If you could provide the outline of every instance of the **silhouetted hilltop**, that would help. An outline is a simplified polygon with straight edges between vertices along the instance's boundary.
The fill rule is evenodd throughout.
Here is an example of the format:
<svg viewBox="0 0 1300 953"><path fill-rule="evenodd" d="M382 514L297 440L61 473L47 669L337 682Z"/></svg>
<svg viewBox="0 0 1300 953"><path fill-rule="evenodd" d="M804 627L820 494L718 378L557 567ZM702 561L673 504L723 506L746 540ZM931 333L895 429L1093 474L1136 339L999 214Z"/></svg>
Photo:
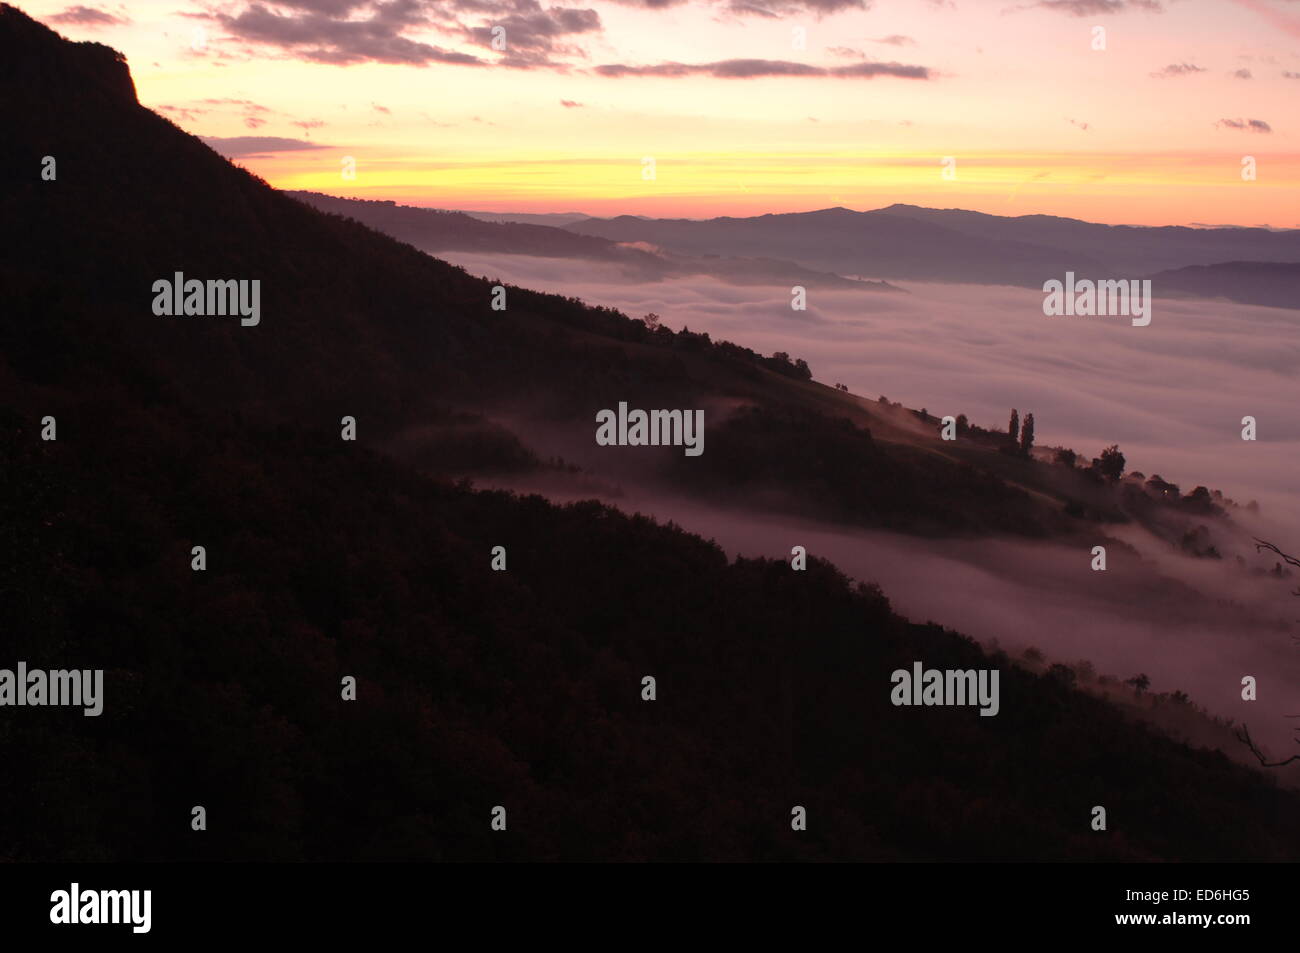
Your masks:
<svg viewBox="0 0 1300 953"><path fill-rule="evenodd" d="M7 91L22 90L23 100L10 104L37 111L41 106L75 98L87 104L96 102L118 106L137 104L135 88L124 55L107 46L92 42L70 43L44 25L23 15L15 8L7 6L6 16L0 17L0 46L7 52L0 64L0 79Z"/></svg>

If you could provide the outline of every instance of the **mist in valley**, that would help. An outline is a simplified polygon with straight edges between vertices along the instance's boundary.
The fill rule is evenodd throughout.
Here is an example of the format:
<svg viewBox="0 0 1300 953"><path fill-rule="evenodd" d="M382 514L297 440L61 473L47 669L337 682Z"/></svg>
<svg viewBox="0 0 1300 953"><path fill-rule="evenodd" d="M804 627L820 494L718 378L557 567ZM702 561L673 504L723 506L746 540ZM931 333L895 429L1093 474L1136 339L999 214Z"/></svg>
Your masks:
<svg viewBox="0 0 1300 953"><path fill-rule="evenodd" d="M808 361L818 382L842 384L870 401L881 394L935 416L964 414L981 427L1004 428L1011 407L1035 414L1038 446L1069 446L1088 459L1118 442L1130 469L1178 483L1185 494L1198 484L1221 490L1240 504L1258 500L1260 511L1233 510L1234 530L1218 527L1222 559L1194 559L1135 524L1109 525L1098 531L1129 546L1112 547L1108 572L1092 572L1089 549L1014 539L924 539L785 517L753 505L723 508L668 492L654 482L652 465L639 474L618 465L588 434L507 420L536 452L594 468L594 473L495 483L561 500L599 497L627 511L643 512L713 539L730 554L788 559L797 544L858 580L878 583L898 611L916 621L932 620L1017 656L1033 645L1051 662L1090 661L1098 674L1150 676L1152 693L1181 690L1216 717L1248 722L1253 736L1274 757L1290 755L1300 689L1300 600L1291 595L1296 580L1267 575L1277 558L1256 553L1250 537L1257 534L1294 553L1300 549L1300 490L1294 479L1299 452L1300 312L1156 296L1150 327L1132 327L1127 318L1045 317L1040 293L1007 287L905 283L908 295L809 288L807 312L792 311L788 286L739 286L708 278L629 284L612 268L569 260L454 254L447 257L476 274L572 296L638 317L654 311L667 326L705 332L769 354L780 350ZM1241 677L1258 678L1259 701L1241 700ZM1224 733L1189 731L1193 742L1224 745ZM1258 420L1258 441L1241 440L1241 417ZM1234 757L1249 759L1250 753L1232 743Z"/></svg>

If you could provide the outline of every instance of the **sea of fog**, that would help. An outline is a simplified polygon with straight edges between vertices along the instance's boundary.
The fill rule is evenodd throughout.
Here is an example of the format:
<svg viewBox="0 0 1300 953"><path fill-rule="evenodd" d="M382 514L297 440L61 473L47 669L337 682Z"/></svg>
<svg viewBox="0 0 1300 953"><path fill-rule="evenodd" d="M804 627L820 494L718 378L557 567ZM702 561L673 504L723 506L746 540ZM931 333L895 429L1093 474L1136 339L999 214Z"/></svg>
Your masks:
<svg viewBox="0 0 1300 953"><path fill-rule="evenodd" d="M626 283L617 267L573 260L453 253L443 256L473 273L617 308L636 318L653 311L671 328L706 332L768 354L781 350L808 361L818 382L846 384L853 393L870 398L881 395L938 416L964 414L983 427L1004 428L1012 408L1035 414L1037 444L1069 446L1090 457L1118 442L1131 469L1161 476L1188 489L1202 483L1242 502L1254 499L1292 525L1300 525L1300 311L1200 301L1161 299L1157 290L1150 326L1134 327L1126 317L1045 317L1042 292L1010 287L896 282L907 294L809 288L806 311L793 311L789 287L739 286L702 276L647 283ZM1257 419L1258 440L1241 440L1243 416Z"/></svg>
<svg viewBox="0 0 1300 953"><path fill-rule="evenodd" d="M1127 318L1046 317L1041 292L1017 288L902 282L907 294L809 288L806 311L793 311L789 287L736 286L706 276L629 284L615 267L570 260L455 254L446 257L476 274L618 308L633 317L655 312L667 326L707 332L768 354L781 350L808 361L816 379L873 399L880 394L935 415L964 414L984 427L1004 427L1012 407L1035 414L1037 444L1070 446L1089 457L1118 442L1132 469L1157 474L1188 489L1200 483L1262 506L1258 522L1241 515L1248 528L1300 553L1300 311L1155 297L1150 326L1134 327ZM803 523L775 516L736 518L693 502L629 491L614 504L672 520L738 554L787 557L794 541L829 559L854 578L878 582L900 612L916 620L933 620L1011 649L1033 644L1062 662L1089 658L1099 671L1125 677L1141 670L1151 676L1154 690L1182 689L1215 713L1251 722L1252 733L1279 752L1292 744L1287 714L1300 712L1300 646L1285 633L1180 617L1177 606L1125 605L1123 595L1100 595L1079 584L1079 554L1013 540L935 541ZM1252 583L1212 565L1162 551L1132 534L1130 539L1162 572L1221 599L1240 601L1300 620L1300 606L1277 581ZM1238 681L1241 673L1262 679L1257 706L1243 709ZM1258 440L1242 441L1242 417L1256 417Z"/></svg>

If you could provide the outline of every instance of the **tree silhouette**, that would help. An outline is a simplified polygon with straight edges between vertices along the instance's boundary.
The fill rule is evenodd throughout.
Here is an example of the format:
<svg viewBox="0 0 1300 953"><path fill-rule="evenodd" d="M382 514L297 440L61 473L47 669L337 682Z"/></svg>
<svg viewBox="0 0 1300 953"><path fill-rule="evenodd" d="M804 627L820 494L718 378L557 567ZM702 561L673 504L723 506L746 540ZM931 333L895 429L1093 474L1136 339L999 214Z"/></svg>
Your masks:
<svg viewBox="0 0 1300 953"><path fill-rule="evenodd" d="M1068 666L1060 663L1054 663L1047 670L1047 676L1067 686L1075 686L1077 679L1076 673Z"/></svg>
<svg viewBox="0 0 1300 953"><path fill-rule="evenodd" d="M1020 427L1020 420L1018 410L1013 408L1011 412L1009 427L1009 433L1012 443L1016 442L1018 438Z"/></svg>
<svg viewBox="0 0 1300 953"><path fill-rule="evenodd" d="M1116 444L1104 449L1099 457L1093 461L1093 467L1103 476L1117 481L1122 477L1125 466L1125 458Z"/></svg>
<svg viewBox="0 0 1300 953"><path fill-rule="evenodd" d="M1148 689L1150 685L1150 679L1145 673L1141 673L1129 679L1124 683L1134 687L1138 694L1140 695Z"/></svg>
<svg viewBox="0 0 1300 953"><path fill-rule="evenodd" d="M1028 455L1032 447L1034 438L1034 417L1032 413L1028 413L1024 419L1023 425L1020 436L1020 447L1023 454Z"/></svg>

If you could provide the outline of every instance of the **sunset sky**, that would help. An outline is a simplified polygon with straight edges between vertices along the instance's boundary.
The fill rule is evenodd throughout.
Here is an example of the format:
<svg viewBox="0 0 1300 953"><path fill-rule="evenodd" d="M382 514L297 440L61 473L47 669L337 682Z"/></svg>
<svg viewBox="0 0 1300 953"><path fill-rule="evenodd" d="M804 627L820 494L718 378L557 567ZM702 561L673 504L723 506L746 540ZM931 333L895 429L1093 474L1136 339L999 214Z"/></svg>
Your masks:
<svg viewBox="0 0 1300 953"><path fill-rule="evenodd" d="M132 0L127 4L20 0L17 5L72 39L101 41L127 54L142 102L197 135L227 139L220 148L274 185L447 208L697 217L908 203L1009 214L1049 213L1112 223L1300 226L1300 0L634 0L553 6L533 0ZM1257 180L1243 181L1244 156L1255 157ZM505 50L493 49L493 26L504 27ZM355 159L355 179L344 179L345 156ZM955 176L943 177L943 157L955 159ZM654 158L654 180L642 176L645 158Z"/></svg>

